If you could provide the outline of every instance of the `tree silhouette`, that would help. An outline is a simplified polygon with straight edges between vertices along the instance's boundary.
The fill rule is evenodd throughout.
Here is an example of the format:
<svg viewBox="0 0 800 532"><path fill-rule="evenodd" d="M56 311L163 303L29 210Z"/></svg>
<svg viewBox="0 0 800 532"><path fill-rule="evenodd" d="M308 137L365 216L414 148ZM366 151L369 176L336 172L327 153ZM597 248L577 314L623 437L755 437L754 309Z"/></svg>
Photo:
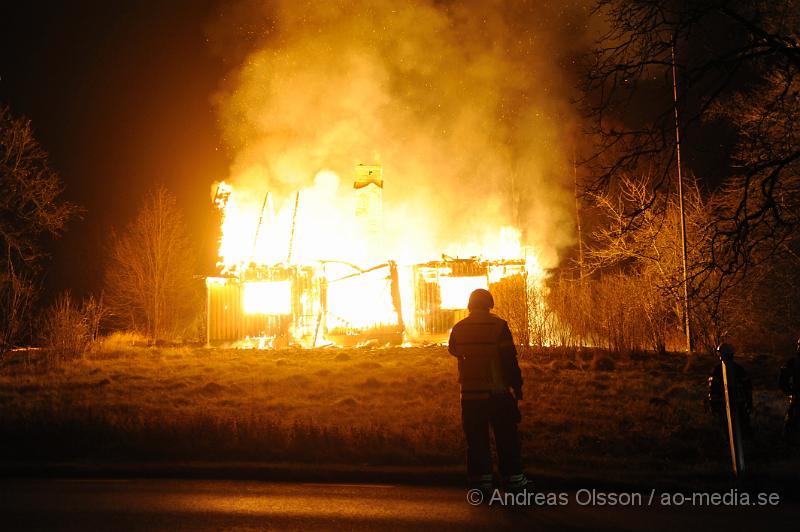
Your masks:
<svg viewBox="0 0 800 532"><path fill-rule="evenodd" d="M197 296L193 281L194 255L187 240L184 222L173 195L162 185L147 194L136 217L123 233L114 237L110 264L107 271L105 286L107 300L110 311L121 324L146 335L153 340L170 338L178 332L183 320L196 305Z"/></svg>
<svg viewBox="0 0 800 532"><path fill-rule="evenodd" d="M38 295L42 261L47 255L44 245L45 237L58 237L69 220L79 212L78 207L59 198L64 188L59 175L49 166L47 154L34 137L30 120L14 117L8 107L0 105L0 247L0 355L15 346L29 321L31 308Z"/></svg>
<svg viewBox="0 0 800 532"><path fill-rule="evenodd" d="M605 17L609 27L588 62L584 82L583 108L590 121L590 132L597 144L587 162L594 170L595 179L589 186L597 194L621 174L638 175L648 173L655 177L654 192L673 188L675 164L675 123L671 88L673 61L678 74L678 102L682 129L693 128L701 134L712 121L721 122L736 131L737 140L731 154L732 177L725 186L726 201L718 204L710 265L726 275L735 274L780 246L797 225L796 213L800 207L797 180L800 149L793 126L800 109L797 80L800 75L800 43L796 30L800 21L800 2L792 0L598 0L595 13ZM644 204L625 214L630 221L654 205L659 196L653 193Z"/></svg>

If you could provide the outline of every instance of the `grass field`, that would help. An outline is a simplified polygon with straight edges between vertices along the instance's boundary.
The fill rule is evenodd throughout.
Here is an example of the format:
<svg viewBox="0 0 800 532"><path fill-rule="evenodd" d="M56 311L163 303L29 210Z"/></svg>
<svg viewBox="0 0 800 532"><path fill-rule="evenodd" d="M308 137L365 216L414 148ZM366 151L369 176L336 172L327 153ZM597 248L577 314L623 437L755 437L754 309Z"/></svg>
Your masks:
<svg viewBox="0 0 800 532"><path fill-rule="evenodd" d="M196 348L141 348L108 346L77 361L47 370L34 354L15 353L0 362L0 449L4 460L161 460L244 461L390 465L456 465L463 462L464 451L455 360L441 347L251 351ZM522 432L524 458L528 467L567 471L591 470L624 476L626 471L724 470L729 466L724 440L704 408L705 378L715 361L712 357L697 357L687 370L685 355L615 355L590 351L578 352L553 349L521 354L521 365L525 379ZM742 357L754 380L756 440L751 447L752 464L764 464L799 456L781 442L783 400L774 381L779 361L765 356Z"/></svg>

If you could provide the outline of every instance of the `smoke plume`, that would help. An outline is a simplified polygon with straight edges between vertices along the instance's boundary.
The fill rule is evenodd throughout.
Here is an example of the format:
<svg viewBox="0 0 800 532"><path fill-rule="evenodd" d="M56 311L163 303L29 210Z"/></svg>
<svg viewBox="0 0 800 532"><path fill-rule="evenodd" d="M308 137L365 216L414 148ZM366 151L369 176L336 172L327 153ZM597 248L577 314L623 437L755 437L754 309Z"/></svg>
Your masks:
<svg viewBox="0 0 800 532"><path fill-rule="evenodd" d="M585 42L586 2L436 1L280 1L246 2L221 9L209 27L210 44L235 66L215 97L224 139L234 157L229 182L252 191L256 204L267 189L279 200L293 202L294 190L312 185L318 172L329 169L340 176L337 195L351 193L354 164L382 164L384 179L384 219L388 245L397 250L412 245L425 250L433 260L455 243L496 238L499 226L514 226L521 229L523 240L533 246L545 266L555 266L559 250L574 241L574 210L572 163L574 144L574 112L568 100L573 92L572 59Z"/></svg>

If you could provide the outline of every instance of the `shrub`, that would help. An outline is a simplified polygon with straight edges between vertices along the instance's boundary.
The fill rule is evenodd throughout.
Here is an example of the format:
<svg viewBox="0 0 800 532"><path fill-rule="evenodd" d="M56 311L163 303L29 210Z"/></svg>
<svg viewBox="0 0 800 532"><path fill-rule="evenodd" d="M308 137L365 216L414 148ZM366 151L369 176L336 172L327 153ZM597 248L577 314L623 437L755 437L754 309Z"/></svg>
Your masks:
<svg viewBox="0 0 800 532"><path fill-rule="evenodd" d="M68 292L58 297L55 302L48 310L45 316L42 336L44 346L47 351L48 359L51 365L81 357L98 338L100 325L106 313L102 301L91 297L79 306L75 303Z"/></svg>

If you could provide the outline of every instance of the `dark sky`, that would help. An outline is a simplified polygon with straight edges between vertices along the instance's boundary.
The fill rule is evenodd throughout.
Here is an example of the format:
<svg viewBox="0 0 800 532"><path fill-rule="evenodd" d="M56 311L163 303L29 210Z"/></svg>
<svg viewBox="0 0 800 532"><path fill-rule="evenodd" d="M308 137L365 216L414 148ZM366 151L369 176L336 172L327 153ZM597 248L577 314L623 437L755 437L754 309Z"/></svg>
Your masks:
<svg viewBox="0 0 800 532"><path fill-rule="evenodd" d="M204 29L214 14L215 2L203 0L163 2L5 2L0 10L0 101L10 105L13 113L31 118L38 139L49 153L52 166L59 171L66 185L66 197L87 209L82 221L74 222L55 247L46 282L51 292L69 288L79 296L99 287L111 228L122 228L134 215L146 191L159 182L175 193L189 223L194 243L204 249L204 257L213 262L214 228L210 222L210 184L226 175L228 163L222 149L210 99L227 69L206 45Z"/></svg>
<svg viewBox="0 0 800 532"><path fill-rule="evenodd" d="M50 295L69 288L78 296L100 289L112 229L122 229L135 214L145 193L159 182L175 193L188 223L193 244L202 252L198 273L213 272L218 224L210 200L211 183L228 175L229 160L221 141L211 97L223 84L226 74L238 64L237 57L221 58L207 42L207 27L226 27L226 39L246 46L250 34L247 21L221 25L218 19L232 15L218 0L173 0L160 1L5 2L0 9L0 101L10 105L13 113L31 118L37 136L66 184L66 197L86 209L83 219L72 223L64 237L55 243L46 281ZM726 135L707 130L684 132L686 166L706 182L716 182L714 175L727 167L726 149L715 141ZM659 94L669 94L659 87Z"/></svg>

